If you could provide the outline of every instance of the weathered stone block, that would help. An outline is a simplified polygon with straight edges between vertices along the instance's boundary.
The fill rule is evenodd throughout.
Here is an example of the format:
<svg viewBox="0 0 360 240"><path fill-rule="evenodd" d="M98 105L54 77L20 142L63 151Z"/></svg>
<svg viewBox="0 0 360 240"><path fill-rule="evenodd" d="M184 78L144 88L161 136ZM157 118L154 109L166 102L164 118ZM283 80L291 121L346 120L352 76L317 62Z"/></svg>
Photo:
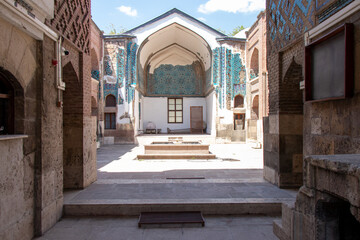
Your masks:
<svg viewBox="0 0 360 240"><path fill-rule="evenodd" d="M274 134L279 134L279 115L277 114L273 114L275 115L269 115L269 133Z"/></svg>
<svg viewBox="0 0 360 240"><path fill-rule="evenodd" d="M269 133L269 129L270 131L269 126L269 117L264 117L263 120L263 132L264 134Z"/></svg>
<svg viewBox="0 0 360 240"><path fill-rule="evenodd" d="M280 134L289 135L302 135L303 133L303 115L297 114L280 114L279 117L279 132Z"/></svg>
<svg viewBox="0 0 360 240"><path fill-rule="evenodd" d="M321 118L311 118L311 134L318 135L322 134L321 133Z"/></svg>

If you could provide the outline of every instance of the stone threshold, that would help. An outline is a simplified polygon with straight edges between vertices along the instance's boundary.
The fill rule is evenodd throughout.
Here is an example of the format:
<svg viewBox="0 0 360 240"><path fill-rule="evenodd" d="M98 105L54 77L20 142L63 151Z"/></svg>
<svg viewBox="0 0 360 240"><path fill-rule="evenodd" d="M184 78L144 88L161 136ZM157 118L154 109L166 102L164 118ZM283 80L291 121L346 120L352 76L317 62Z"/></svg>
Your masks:
<svg viewBox="0 0 360 240"><path fill-rule="evenodd" d="M228 215L259 214L280 216L282 203L293 201L293 198L284 198L280 199L276 198L269 198L265 199L261 198L250 198L246 199L242 198L227 198L225 199L133 199L129 200L113 199L79 200L74 200L64 204L64 216L70 217L79 216L136 216L143 212L186 211L200 211L204 214L211 215Z"/></svg>

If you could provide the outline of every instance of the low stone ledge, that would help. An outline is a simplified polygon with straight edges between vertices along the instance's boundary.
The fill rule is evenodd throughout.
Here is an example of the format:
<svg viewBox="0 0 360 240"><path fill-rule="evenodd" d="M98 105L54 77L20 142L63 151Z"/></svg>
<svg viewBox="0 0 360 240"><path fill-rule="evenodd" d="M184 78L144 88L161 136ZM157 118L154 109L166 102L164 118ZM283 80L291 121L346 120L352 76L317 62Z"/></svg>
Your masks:
<svg viewBox="0 0 360 240"><path fill-rule="evenodd" d="M305 158L305 161L308 162L313 166L322 168L335 172L342 174L353 175L359 177L360 177L360 154L340 154L336 155L315 155L309 156Z"/></svg>
<svg viewBox="0 0 360 240"><path fill-rule="evenodd" d="M316 155L305 157L306 170L312 172L310 181L308 181L307 187L318 191L330 193L335 196L339 196L347 200L352 205L358 208L360 207L360 154L341 154L337 155Z"/></svg>
<svg viewBox="0 0 360 240"><path fill-rule="evenodd" d="M11 140L21 139L28 138L28 135L0 135L0 141Z"/></svg>

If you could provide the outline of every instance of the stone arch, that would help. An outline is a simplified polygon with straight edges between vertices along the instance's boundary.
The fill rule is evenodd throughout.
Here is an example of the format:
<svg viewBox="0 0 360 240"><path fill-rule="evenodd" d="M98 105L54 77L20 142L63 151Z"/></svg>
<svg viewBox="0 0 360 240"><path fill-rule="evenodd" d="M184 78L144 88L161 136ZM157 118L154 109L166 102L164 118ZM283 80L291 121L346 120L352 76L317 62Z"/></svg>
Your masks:
<svg viewBox="0 0 360 240"><path fill-rule="evenodd" d="M205 80L206 82L205 72L211 70L211 59L212 51L207 41L201 36L192 30L178 23L173 23L149 35L141 44L137 53L137 57L139 90L146 95L162 96L171 95L190 95L199 96L204 95L205 89ZM191 94L187 91L190 83L187 83L188 88L184 89L180 86L174 88L184 90L174 93L175 92L164 91L158 94L154 89L164 89L154 86L158 81L154 80L156 75L155 70L161 71L188 71L192 73L191 75L196 82L193 87L194 88ZM180 82L171 78L173 84ZM169 74L172 76L179 76L176 74Z"/></svg>
<svg viewBox="0 0 360 240"><path fill-rule="evenodd" d="M0 67L0 116L3 116L0 120L0 127L3 130L0 130L0 134L24 134L24 91L21 85L13 75L8 71Z"/></svg>
<svg viewBox="0 0 360 240"><path fill-rule="evenodd" d="M243 108L244 106L244 98L240 93L238 96L237 94L234 98L234 108Z"/></svg>
<svg viewBox="0 0 360 240"><path fill-rule="evenodd" d="M255 95L252 101L251 116L252 119L259 119L259 95Z"/></svg>
<svg viewBox="0 0 360 240"><path fill-rule="evenodd" d="M72 189L81 188L83 184L83 146L83 97L80 84L75 70L71 62L68 62L63 68L63 80L66 84L66 88L63 94L63 167L63 178L64 188L68 188Z"/></svg>
<svg viewBox="0 0 360 240"><path fill-rule="evenodd" d="M91 51L90 56L91 54L91 66L92 70L99 70L99 62L97 54L94 48L92 48Z"/></svg>
<svg viewBox="0 0 360 240"><path fill-rule="evenodd" d="M302 92L299 87L299 83L303 80L302 71L302 66L296 63L294 59L293 59L289 66L279 87L280 99L285 100L279 102L280 112L292 113L297 114L303 114L303 101Z"/></svg>
<svg viewBox="0 0 360 240"><path fill-rule="evenodd" d="M257 48L254 48L254 49L251 56L250 65L250 79L251 79L255 78L259 76L259 52Z"/></svg>
<svg viewBox="0 0 360 240"><path fill-rule="evenodd" d="M97 54L94 48L92 48L90 52L91 60L91 74L92 78L97 79L95 80L99 80L99 62Z"/></svg>
<svg viewBox="0 0 360 240"><path fill-rule="evenodd" d="M91 108L92 112L91 110L92 114L90 115L94 116L97 116L98 114L98 106L96 98L93 96L91 96Z"/></svg>
<svg viewBox="0 0 360 240"><path fill-rule="evenodd" d="M105 99L105 107L116 107L116 97L112 94L108 94Z"/></svg>

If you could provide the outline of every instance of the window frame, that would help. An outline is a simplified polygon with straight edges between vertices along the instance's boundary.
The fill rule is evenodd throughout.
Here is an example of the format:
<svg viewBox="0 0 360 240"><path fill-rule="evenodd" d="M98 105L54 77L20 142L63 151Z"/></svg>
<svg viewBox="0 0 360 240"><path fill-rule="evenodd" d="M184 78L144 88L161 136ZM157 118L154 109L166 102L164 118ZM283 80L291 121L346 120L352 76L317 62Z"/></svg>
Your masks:
<svg viewBox="0 0 360 240"><path fill-rule="evenodd" d="M7 78L1 74L0 79L1 83L5 86L6 92L7 93L0 93L0 97L1 101L4 101L5 111L7 114L2 115L2 120L5 124L5 128L6 128L4 132L0 131L0 135L8 135L15 134L14 128L15 116L14 92L14 90L13 86L9 83Z"/></svg>
<svg viewBox="0 0 360 240"><path fill-rule="evenodd" d="M168 124L182 124L183 122L183 109L184 105L183 98L171 98L169 96L167 103L167 120ZM175 110L170 110L170 100L174 100L175 102ZM175 117L175 121L174 122L170 122L170 112L174 112L175 114L174 119ZM181 99L181 110L176 109L177 101L177 100ZM181 122L178 122L177 119L177 112L181 112Z"/></svg>
<svg viewBox="0 0 360 240"><path fill-rule="evenodd" d="M105 129L107 130L111 130L116 129L116 113L106 113L104 114L105 122ZM108 129L107 120L107 115L109 115L110 117L110 126ZM112 127L113 123L112 125L113 122L114 120L114 127ZM113 119L111 116L114 116Z"/></svg>
<svg viewBox="0 0 360 240"><path fill-rule="evenodd" d="M352 97L354 92L354 29L353 24L349 23L345 23L332 31L324 35L313 42L312 42L305 47L305 102L317 102L333 100L344 99ZM312 64L313 48L323 43L327 44L327 39L328 40L343 33L344 36L345 59L343 59L344 69L344 78L340 80L343 81L344 90L344 94L341 96L334 96L330 93L326 96L321 98L315 99L313 95L314 87L314 81L319 81L316 79L312 79Z"/></svg>

